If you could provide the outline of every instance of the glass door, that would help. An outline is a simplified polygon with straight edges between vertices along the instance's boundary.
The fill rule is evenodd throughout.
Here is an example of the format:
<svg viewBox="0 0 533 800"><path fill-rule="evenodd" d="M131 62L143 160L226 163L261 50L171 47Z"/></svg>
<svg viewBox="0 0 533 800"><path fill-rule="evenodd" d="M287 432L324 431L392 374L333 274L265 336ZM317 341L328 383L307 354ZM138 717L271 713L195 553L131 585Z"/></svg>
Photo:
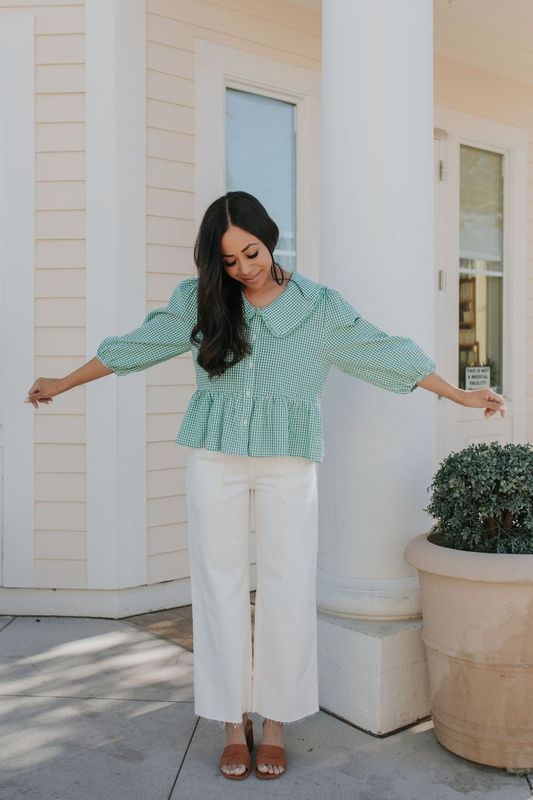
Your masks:
<svg viewBox="0 0 533 800"><path fill-rule="evenodd" d="M461 143L459 165L459 298L458 319L459 323L458 384L462 389L490 388L497 393L503 393L503 282L504 278L503 245L504 155Z"/></svg>
<svg viewBox="0 0 533 800"><path fill-rule="evenodd" d="M435 335L437 363L444 377L464 390L491 389L505 398L508 413L485 418L483 410L441 400L437 404L436 434L438 459L475 442L519 442L527 439L527 240L528 232L527 201L528 194L527 173L529 134L526 129L436 105L435 110L435 152L436 314Z"/></svg>

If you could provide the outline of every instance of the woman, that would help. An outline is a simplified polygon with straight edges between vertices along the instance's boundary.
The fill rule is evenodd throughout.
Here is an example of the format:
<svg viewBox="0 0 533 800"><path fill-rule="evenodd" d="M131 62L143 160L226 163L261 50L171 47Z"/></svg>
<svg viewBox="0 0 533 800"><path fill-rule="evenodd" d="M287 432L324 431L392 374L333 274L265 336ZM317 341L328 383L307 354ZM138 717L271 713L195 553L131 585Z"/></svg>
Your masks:
<svg viewBox="0 0 533 800"><path fill-rule="evenodd" d="M195 713L226 726L226 744L219 763L225 777L239 780L249 775L253 736L249 710L263 715L262 743L256 758L256 776L273 779L284 772L283 725L319 711L316 634L317 466L324 455L320 398L330 366L393 392L410 393L419 385L463 405L485 408L485 417L506 410L503 399L489 390L462 391L435 374L435 364L412 339L389 335L364 319L337 290L281 268L272 258L280 230L257 199L245 192L229 192L208 206L193 249L198 275L178 282L166 307L151 310L140 327L121 336L107 336L100 344L95 358L62 379L38 378L28 392L27 403L47 403L57 394L115 371L120 377L192 350L197 382L175 441L188 447L186 476L193 621ZM257 553L257 574L253 658L249 601L248 542L251 490L254 503Z"/></svg>

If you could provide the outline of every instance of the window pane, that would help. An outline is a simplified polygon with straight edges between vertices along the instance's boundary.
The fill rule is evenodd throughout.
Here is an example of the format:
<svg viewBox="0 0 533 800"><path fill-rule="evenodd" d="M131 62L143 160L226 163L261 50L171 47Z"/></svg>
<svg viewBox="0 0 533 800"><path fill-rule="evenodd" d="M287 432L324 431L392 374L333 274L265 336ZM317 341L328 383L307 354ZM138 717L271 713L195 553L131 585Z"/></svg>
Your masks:
<svg viewBox="0 0 533 800"><path fill-rule="evenodd" d="M280 228L280 236L274 253L275 261L290 271L296 269L296 162L295 117L296 109L294 104L252 93L228 88L226 92L226 191L244 190L257 197Z"/></svg>
<svg viewBox="0 0 533 800"><path fill-rule="evenodd" d="M503 155L465 145L460 146L460 206L459 323L459 387L469 389L488 386L502 394L503 321Z"/></svg>

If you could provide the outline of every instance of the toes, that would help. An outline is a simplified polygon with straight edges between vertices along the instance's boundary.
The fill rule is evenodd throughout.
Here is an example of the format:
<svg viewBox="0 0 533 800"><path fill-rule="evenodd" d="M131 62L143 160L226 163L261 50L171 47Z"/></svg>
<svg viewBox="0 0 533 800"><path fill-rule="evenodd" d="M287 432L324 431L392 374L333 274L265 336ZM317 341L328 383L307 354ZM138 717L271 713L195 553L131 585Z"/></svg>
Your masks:
<svg viewBox="0 0 533 800"><path fill-rule="evenodd" d="M264 773L268 772L270 774L279 774L284 771L284 767L276 765L259 764L257 767L259 771Z"/></svg>
<svg viewBox="0 0 533 800"><path fill-rule="evenodd" d="M236 774L242 774L245 770L245 766L243 765L231 764L233 765L224 765L222 768L225 773Z"/></svg>

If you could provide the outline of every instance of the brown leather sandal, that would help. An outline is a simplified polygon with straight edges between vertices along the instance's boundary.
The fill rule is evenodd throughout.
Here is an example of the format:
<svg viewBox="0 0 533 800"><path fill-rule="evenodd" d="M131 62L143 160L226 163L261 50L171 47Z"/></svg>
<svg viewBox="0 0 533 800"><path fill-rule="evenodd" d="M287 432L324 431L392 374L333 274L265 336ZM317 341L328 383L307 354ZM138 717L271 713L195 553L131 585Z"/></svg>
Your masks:
<svg viewBox="0 0 533 800"><path fill-rule="evenodd" d="M271 779L278 778L286 772L287 762L284 747L277 745L267 744L261 743L256 754L256 759L255 776L261 779ZM275 765L279 767L283 767L283 770L277 773L273 772L271 773L267 771L263 772L256 768L260 765Z"/></svg>
<svg viewBox="0 0 533 800"><path fill-rule="evenodd" d="M234 764L245 765L246 769L240 774L235 774L227 773L221 769L222 774L229 779L240 780L244 779L251 774L251 760L250 753L253 748L253 723L251 719L247 719L244 727L246 739L246 743L237 743L229 744L225 746L220 759L220 767Z"/></svg>

